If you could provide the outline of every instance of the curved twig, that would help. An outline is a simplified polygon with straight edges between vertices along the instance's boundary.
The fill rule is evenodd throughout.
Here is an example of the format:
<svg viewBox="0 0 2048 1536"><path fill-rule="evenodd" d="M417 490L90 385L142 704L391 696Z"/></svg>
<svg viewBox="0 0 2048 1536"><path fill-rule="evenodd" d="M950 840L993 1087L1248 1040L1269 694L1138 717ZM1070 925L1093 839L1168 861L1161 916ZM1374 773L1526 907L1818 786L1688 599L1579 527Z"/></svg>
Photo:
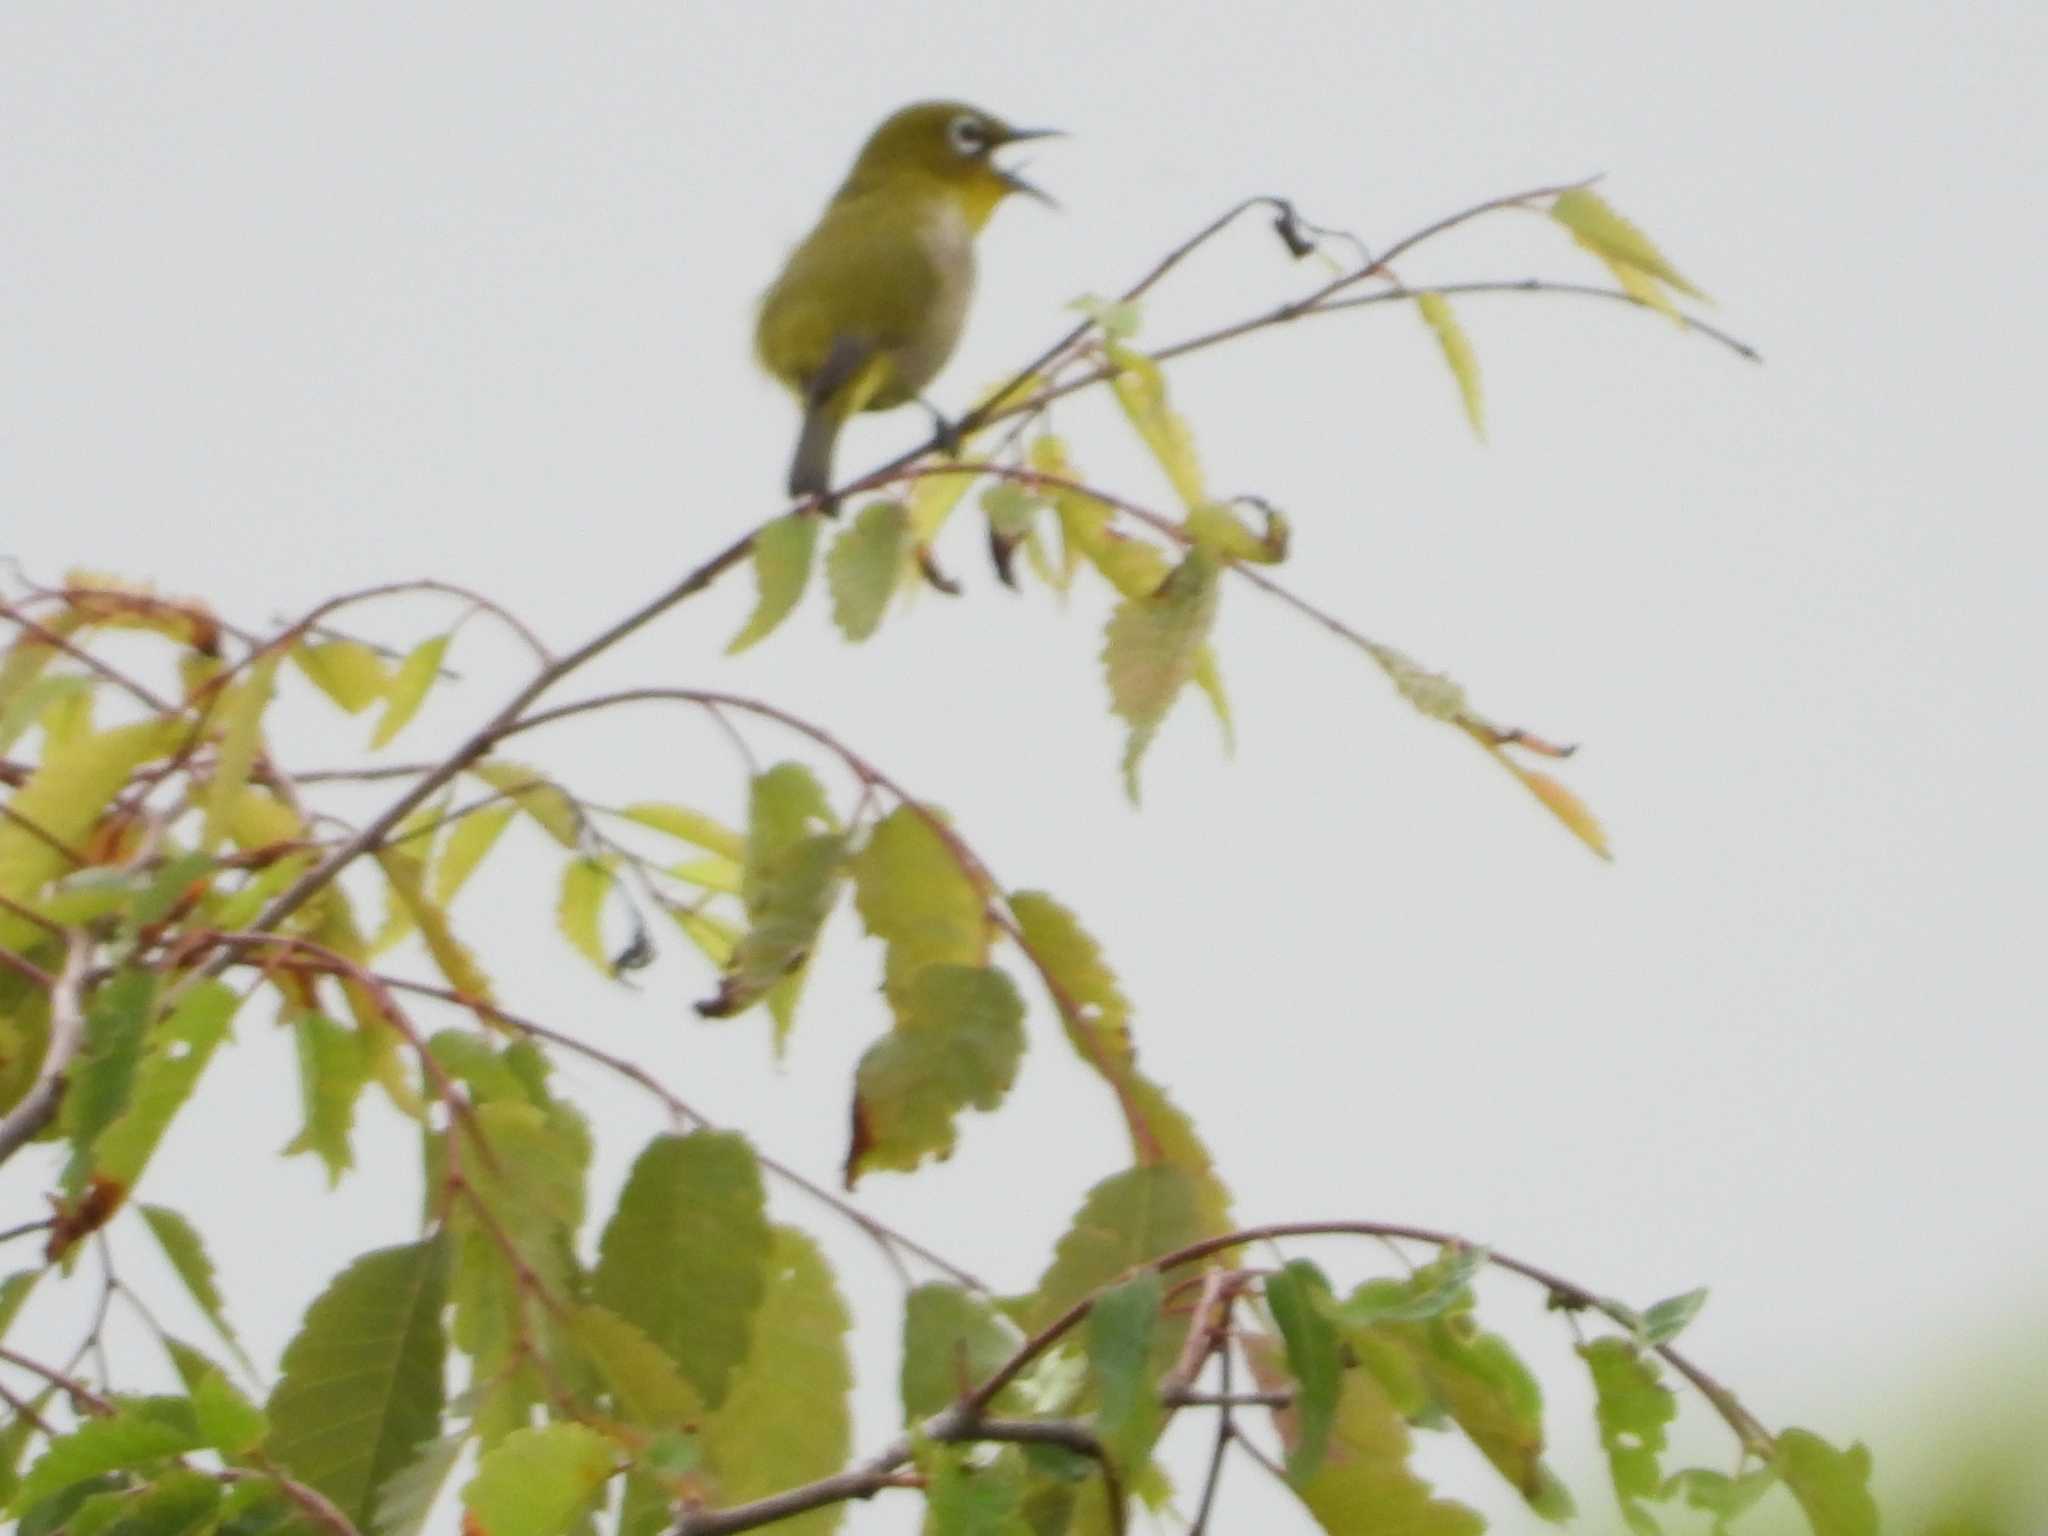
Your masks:
<svg viewBox="0 0 2048 1536"><path fill-rule="evenodd" d="M49 990L49 1024L47 1045L36 1080L19 1102L0 1121L0 1162L4 1162L42 1130L57 1112L69 1070L84 1043L85 1027L82 990L91 945L85 934L75 931L66 934L66 957Z"/></svg>

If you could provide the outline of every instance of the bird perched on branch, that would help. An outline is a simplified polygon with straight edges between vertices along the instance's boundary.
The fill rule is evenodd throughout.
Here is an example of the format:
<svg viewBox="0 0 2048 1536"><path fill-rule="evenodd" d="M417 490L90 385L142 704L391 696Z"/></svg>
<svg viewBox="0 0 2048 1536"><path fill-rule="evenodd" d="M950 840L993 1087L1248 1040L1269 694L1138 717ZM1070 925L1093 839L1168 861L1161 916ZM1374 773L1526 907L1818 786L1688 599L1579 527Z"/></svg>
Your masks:
<svg viewBox="0 0 2048 1536"><path fill-rule="evenodd" d="M804 419L787 483L791 496L823 496L830 487L833 448L840 426L855 411L890 409L918 398L950 357L962 331L974 280L974 239L1003 198L1019 191L1050 203L1046 195L992 160L1001 147L1055 132L1014 128L985 112L957 102L927 102L904 107L882 123L867 140L847 178L763 298L756 331L756 352L764 368L799 395Z"/></svg>

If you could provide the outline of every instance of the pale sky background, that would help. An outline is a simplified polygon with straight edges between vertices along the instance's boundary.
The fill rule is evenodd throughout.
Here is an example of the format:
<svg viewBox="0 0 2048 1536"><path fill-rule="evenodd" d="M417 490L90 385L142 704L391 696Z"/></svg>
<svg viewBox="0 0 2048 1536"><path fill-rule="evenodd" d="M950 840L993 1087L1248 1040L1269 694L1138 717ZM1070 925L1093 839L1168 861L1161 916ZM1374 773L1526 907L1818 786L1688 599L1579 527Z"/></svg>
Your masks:
<svg viewBox="0 0 2048 1536"><path fill-rule="evenodd" d="M1411 713L1361 659L1243 586L1227 591L1217 639L1243 739L1231 760L1193 702L1162 733L1139 811L1123 802L1096 656L1106 601L1003 593L966 518L943 549L969 595L919 601L862 648L831 631L820 596L758 652L722 658L751 596L742 578L660 622L563 693L656 682L758 693L834 729L951 813L1007 884L1051 888L1101 937L1137 1006L1141 1056L1196 1116L1249 1221L1356 1215L1444 1225L1636 1302L1712 1285L1689 1347L1767 1420L1875 1442L1881 1485L1899 1488L1929 1449L1908 1405L1965 1397L1952 1357L2017 1365L2048 1304L2048 1182L2040 1178L2043 556L2037 465L2048 18L2038 4L1386 5L666 4L11 6L0 12L0 549L46 580L75 563L149 579L260 626L340 589L423 574L465 581L570 645L776 509L795 413L747 355L753 300L880 115L939 94L1074 134L1031 158L1065 211L1005 207L989 231L972 329L936 393L955 406L1063 328L1073 295L1114 289L1230 201L1270 191L1377 246L1478 198L1593 173L1769 359L1760 369L1622 308L1516 295L1460 306L1485 374L1491 441L1473 443L1427 331L1399 309L1314 321L1171 369L1213 482L1284 505L1298 533L1283 581L1466 684L1481 709L1585 746L1564 773L1610 828L1619 862L1599 865L1464 741ZM700 1107L827 1178L842 1157L848 1073L883 1024L876 952L842 915L783 1070L770 1068L764 1019L701 1025L702 967L673 942L636 995L609 988L548 933L556 853L524 838L459 910L511 1000L647 1062ZM312 1294L353 1253L412 1235L417 1142L389 1113L365 1118L359 1175L330 1197L312 1161L263 1159L295 1129L297 1087L266 1010L253 1009L145 1188L205 1229L252 1350L268 1366ZM1008 1289L1028 1286L1085 1188L1126 1159L1113 1109L1035 1002L1025 1073L1001 1116L972 1118L950 1165L863 1187L871 1207ZM649 710L525 744L593 799L675 798L734 815L744 788L729 749L697 719ZM1253 224L1190 267L1147 313L1152 342L1270 305L1311 281ZM1549 1387L1555 1455L1594 1518L1610 1514L1569 1339L1525 1287L1485 1296ZM871 1248L798 1197L776 1208L826 1238L863 1319L860 1448L892 1433L896 1285ZM1405 265L1410 281L1602 274L1545 222L1506 216ZM451 743L514 685L519 654L477 621L403 754ZM1060 415L1080 465L1114 488L1164 506L1159 478L1095 405ZM563 1073L603 1118L606 1189L659 1116L573 1063ZM445 604L363 609L353 627L402 646L446 623ZM1431 1443L1446 1487L1492 1511L1511 1506L1473 1456ZM849 432L841 468L879 460L923 429L912 411ZM1233 1464L1221 1528L1259 1529L1274 1492ZM0 1219L24 1212L51 1163L25 1156L5 1170ZM300 711L330 761L358 751L366 726ZM1385 1256L1342 1243L1312 1250L1348 1285ZM849 1528L905 1530L911 1506L882 1500ZM47 1300L31 1319L69 1340L79 1309ZM125 1266L155 1281L147 1239L121 1228ZM1721 1464L1726 1441L1703 1422L1687 1443Z"/></svg>

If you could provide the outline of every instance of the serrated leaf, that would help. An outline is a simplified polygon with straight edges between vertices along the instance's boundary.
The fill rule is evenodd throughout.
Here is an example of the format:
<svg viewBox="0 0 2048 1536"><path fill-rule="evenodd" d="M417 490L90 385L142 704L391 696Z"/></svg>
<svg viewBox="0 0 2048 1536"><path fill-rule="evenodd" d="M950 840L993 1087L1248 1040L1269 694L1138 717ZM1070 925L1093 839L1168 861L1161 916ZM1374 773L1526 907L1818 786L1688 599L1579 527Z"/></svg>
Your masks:
<svg viewBox="0 0 2048 1536"><path fill-rule="evenodd" d="M903 1006L908 986L926 966L937 964L983 965L987 960L991 928L984 894L922 811L902 805L878 822L848 866L854 883L854 902L868 931L887 945L885 989L899 1011Z"/></svg>
<svg viewBox="0 0 2048 1536"><path fill-rule="evenodd" d="M203 1442L231 1457L240 1455L259 1443L269 1431L265 1414L251 1402L217 1369L209 1369L188 1389Z"/></svg>
<svg viewBox="0 0 2048 1536"><path fill-rule="evenodd" d="M371 1529L373 1536L419 1536L468 1440L465 1434L449 1434L427 1442L412 1460L387 1478L378 1499Z"/></svg>
<svg viewBox="0 0 2048 1536"><path fill-rule="evenodd" d="M1111 380L1112 390L1135 430L1157 461L1186 507L1195 508L1208 501L1190 430L1184 420L1169 404L1163 371L1156 361L1130 348L1112 343L1107 350L1118 371Z"/></svg>
<svg viewBox="0 0 2048 1536"><path fill-rule="evenodd" d="M1704 300L1706 296L1687 281L1639 229L1588 188L1575 188L1557 196L1550 209L1551 217L1570 231L1576 241L1612 267L1631 269L1687 295Z"/></svg>
<svg viewBox="0 0 2048 1536"><path fill-rule="evenodd" d="M446 1342L440 1318L447 1291L447 1244L438 1238L364 1254L346 1267L311 1305L282 1358L281 1374L267 1406L273 1428L267 1452L293 1476L321 1491L360 1527L367 1524L386 1483L440 1433Z"/></svg>
<svg viewBox="0 0 2048 1536"><path fill-rule="evenodd" d="M944 964L927 966L905 985L897 1027L863 1054L856 1073L853 1138L845 1169L848 1186L872 1168L912 1170L928 1159L950 1157L956 1142L956 1118L966 1107L990 1111L999 1105L1014 1079L1024 1046L1022 1001L1009 977L993 967Z"/></svg>
<svg viewBox="0 0 2048 1536"><path fill-rule="evenodd" d="M724 1503L742 1502L831 1475L844 1465L852 1447L851 1367L845 1338L852 1322L821 1251L805 1234L785 1226L775 1228L766 1291L754 1323L754 1345L727 1396L706 1423L705 1438ZM797 1536L823 1536L837 1528L844 1508L835 1504L777 1524Z"/></svg>
<svg viewBox="0 0 2048 1536"><path fill-rule="evenodd" d="M214 1278L215 1270L197 1230L178 1212L160 1205L140 1204L136 1207L160 1245L187 1292L243 1367L254 1374L254 1369L226 1317L223 1301Z"/></svg>
<svg viewBox="0 0 2048 1536"><path fill-rule="evenodd" d="M1417 308L1435 336L1456 382L1467 418L1476 436L1484 441L1485 431L1480 375L1476 356L1448 301L1440 293L1425 292L1416 294Z"/></svg>
<svg viewBox="0 0 2048 1536"><path fill-rule="evenodd" d="M1112 614L1106 633L1103 658L1113 711L1130 726L1123 763L1126 788L1134 802L1138 797L1138 766L1161 722L1192 676L1214 620L1218 602L1218 568L1212 557L1192 549L1152 595L1126 598Z"/></svg>
<svg viewBox="0 0 2048 1536"><path fill-rule="evenodd" d="M468 771L486 784L508 796L560 846L579 852L583 841L582 815L573 798L538 770L519 762L493 757L472 764Z"/></svg>
<svg viewBox="0 0 2048 1536"><path fill-rule="evenodd" d="M1311 1480L1320 1469L1329 1444L1339 1396L1343 1366L1341 1338L1328 1316L1329 1286L1319 1269L1306 1260L1295 1260L1266 1280L1265 1299L1281 1332L1287 1369L1294 1381L1293 1403L1295 1431L1287 1456L1287 1473L1297 1484Z"/></svg>
<svg viewBox="0 0 2048 1536"><path fill-rule="evenodd" d="M216 851L226 839L228 813L247 784L262 742L262 718L274 693L275 675L282 656L272 649L259 653L243 681L231 689L219 705L217 717L221 730L213 771L207 785L202 849Z"/></svg>
<svg viewBox="0 0 2048 1536"><path fill-rule="evenodd" d="M743 627L726 648L727 655L739 654L772 633L797 606L809 581L820 524L819 518L792 513L768 523L754 537L751 561L757 597L755 609Z"/></svg>
<svg viewBox="0 0 2048 1536"><path fill-rule="evenodd" d="M1710 1516L1712 1536L1730 1536L1730 1522L1742 1515L1778 1482L1777 1469L1767 1464L1734 1477L1717 1470L1690 1468L1674 1473L1657 1493L1663 1501L1682 1496L1687 1507L1705 1512Z"/></svg>
<svg viewBox="0 0 2048 1536"><path fill-rule="evenodd" d="M633 821L734 861L744 862L747 856L746 837L706 814L672 803L640 802L625 807L621 814Z"/></svg>
<svg viewBox="0 0 2048 1536"><path fill-rule="evenodd" d="M927 1517L924 1536L1034 1536L1034 1529L1022 1515L1023 1485L1016 1461L1000 1458L986 1463L974 1461L966 1449L928 1444L918 1459L926 1483ZM1068 1527L1063 1520L1055 1529L1063 1535Z"/></svg>
<svg viewBox="0 0 2048 1536"><path fill-rule="evenodd" d="M384 660L373 648L354 640L333 640L294 646L290 652L293 662L310 681L345 712L354 716L385 695L392 673Z"/></svg>
<svg viewBox="0 0 2048 1536"><path fill-rule="evenodd" d="M1119 1280L1138 1265L1210 1236L1203 1221L1201 1196L1194 1178L1178 1167L1160 1165L1130 1169L1099 1182L1088 1193L1068 1232L1063 1236L1021 1319L1028 1328L1042 1327L1088 1295Z"/></svg>
<svg viewBox="0 0 2048 1536"><path fill-rule="evenodd" d="M1145 1271L1100 1296L1091 1309L1086 1327L1086 1345L1096 1397L1096 1429L1105 1451L1127 1480L1146 1464L1162 1425L1162 1411L1151 1369L1159 1327L1164 1286L1158 1273Z"/></svg>
<svg viewBox="0 0 2048 1536"><path fill-rule="evenodd" d="M954 1285L929 1282L913 1288L906 1297L899 1393L906 1423L915 1423L937 1412L994 1372L1022 1342L1022 1336L986 1299Z"/></svg>
<svg viewBox="0 0 2048 1536"><path fill-rule="evenodd" d="M726 1132L657 1137L639 1154L603 1236L590 1291L595 1301L638 1326L666 1351L710 1407L721 1402L734 1371L748 1355L756 1312L767 1289L773 1242L758 1165L745 1139Z"/></svg>
<svg viewBox="0 0 2048 1536"><path fill-rule="evenodd" d="M858 642L871 636L878 628L888 604L909 568L912 547L908 511L897 501L878 501L867 504L834 542L825 562L835 622L847 639Z"/></svg>
<svg viewBox="0 0 2048 1536"><path fill-rule="evenodd" d="M1666 1428L1676 1418L1677 1404L1650 1359L1629 1339L1606 1337L1578 1347L1588 1368L1596 1394L1596 1418L1616 1497L1627 1525L1640 1536L1654 1536L1659 1527L1642 1502L1661 1497L1662 1474L1658 1460L1666 1445Z"/></svg>
<svg viewBox="0 0 2048 1536"><path fill-rule="evenodd" d="M845 839L837 834L820 834L803 840L760 861L749 860L746 878L752 922L735 946L715 997L696 1004L699 1015L724 1019L745 1010L803 967L836 900L845 865Z"/></svg>
<svg viewBox="0 0 2048 1536"><path fill-rule="evenodd" d="M410 914L437 968L453 989L467 999L487 1003L495 1000L491 984L470 950L455 934L446 911L427 894L421 862L388 845L375 853L376 862L385 875L391 892Z"/></svg>
<svg viewBox="0 0 2048 1536"><path fill-rule="evenodd" d="M555 1423L544 1427L514 1430L481 1460L476 1474L463 1490L463 1503L481 1536L562 1536L594 1499L615 1470L616 1458L611 1441L591 1428L576 1423Z"/></svg>
<svg viewBox="0 0 2048 1536"><path fill-rule="evenodd" d="M64 1536L181 1536L188 1532L212 1529L224 1497L221 1485L207 1474L173 1466L157 1473L144 1485L98 1492L85 1500L63 1521ZM33 1522L23 1521L24 1536Z"/></svg>
<svg viewBox="0 0 2048 1536"><path fill-rule="evenodd" d="M1642 1314L1641 1326L1644 1342L1653 1346L1669 1343L1687 1328L1703 1308L1709 1296L1708 1288L1700 1288L1656 1302Z"/></svg>
<svg viewBox="0 0 2048 1536"><path fill-rule="evenodd" d="M175 718L147 721L47 743L40 765L8 799L9 818L0 819L0 894L29 905L45 884L73 867L60 848L77 848L137 767L178 747L189 727ZM0 946L24 953L42 940L42 931L28 919L0 910Z"/></svg>
<svg viewBox="0 0 2048 1536"><path fill-rule="evenodd" d="M388 745L417 713L438 676L452 636L443 634L421 642L409 652L390 679L385 691L385 707L369 743L372 751Z"/></svg>
<svg viewBox="0 0 2048 1536"><path fill-rule="evenodd" d="M482 806L458 817L448 828L433 869L432 900L444 908L449 905L493 848L518 809L515 805L502 803Z"/></svg>
<svg viewBox="0 0 2048 1536"><path fill-rule="evenodd" d="M64 1489L104 1473L146 1467L171 1456L198 1450L205 1446L191 1402L178 1397L146 1397L121 1400L111 1415L87 1420L69 1433L55 1437L25 1475L12 1503L16 1513L25 1513Z"/></svg>
<svg viewBox="0 0 2048 1536"><path fill-rule="evenodd" d="M557 926L564 938L595 967L608 977L615 975L602 934L602 905L613 884L613 874L606 864L597 859L585 857L570 861L564 868L556 909Z"/></svg>
<svg viewBox="0 0 2048 1536"><path fill-rule="evenodd" d="M1411 1446L1408 1430L1378 1382L1366 1372L1354 1370L1343 1373L1327 1451L1314 1474L1290 1485L1323 1530L1334 1536L1476 1536L1485 1526L1478 1514L1464 1505L1436 1497L1431 1487L1407 1466ZM1253 1337L1245 1349L1257 1380L1268 1390L1289 1385L1272 1340ZM1299 1433L1293 1409L1277 1410L1273 1417L1290 1456Z"/></svg>
<svg viewBox="0 0 2048 1536"><path fill-rule="evenodd" d="M82 1189L92 1166L91 1151L95 1139L130 1105L158 992L159 978L151 972L131 968L117 973L92 993L86 1009L84 1039L59 1108L58 1125L73 1150L61 1180L66 1193L75 1195Z"/></svg>
<svg viewBox="0 0 2048 1536"><path fill-rule="evenodd" d="M690 908L669 904L663 908L694 946L718 969L723 970L730 965L742 930L721 918L705 911L700 907Z"/></svg>
<svg viewBox="0 0 2048 1536"><path fill-rule="evenodd" d="M1857 1442L1843 1452L1809 1431L1793 1427L1779 1434L1771 1465L1799 1503L1815 1536L1878 1536L1879 1514L1870 1490L1871 1458L1868 1448Z"/></svg>
<svg viewBox="0 0 2048 1536"><path fill-rule="evenodd" d="M1404 1281L1382 1279L1363 1282L1332 1314L1343 1327L1358 1328L1381 1322L1413 1322L1429 1320L1470 1305L1469 1283L1490 1258L1490 1251L1483 1246L1463 1245L1441 1249L1436 1259Z"/></svg>
<svg viewBox="0 0 2048 1536"><path fill-rule="evenodd" d="M1221 561L1240 561L1256 564L1277 564L1285 559L1291 537L1290 524L1276 509L1262 503L1267 527L1263 532L1254 532L1228 504L1206 502L1190 510L1182 524L1188 541Z"/></svg>

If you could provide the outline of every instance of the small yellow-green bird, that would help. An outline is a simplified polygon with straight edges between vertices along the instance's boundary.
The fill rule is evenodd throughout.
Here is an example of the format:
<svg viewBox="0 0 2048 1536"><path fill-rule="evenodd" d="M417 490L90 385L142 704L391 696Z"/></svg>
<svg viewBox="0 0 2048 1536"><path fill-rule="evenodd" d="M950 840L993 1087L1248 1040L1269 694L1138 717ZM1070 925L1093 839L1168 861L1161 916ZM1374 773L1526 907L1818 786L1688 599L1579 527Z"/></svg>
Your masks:
<svg viewBox="0 0 2048 1536"><path fill-rule="evenodd" d="M964 103L940 101L909 105L886 119L867 140L846 180L762 299L755 348L764 369L798 393L805 414L787 484L791 496L820 496L829 490L834 442L845 419L857 411L890 409L918 398L951 355L960 337L974 282L974 240L1002 199L1015 192L1050 198L992 160L996 149L1057 130L1021 130Z"/></svg>

